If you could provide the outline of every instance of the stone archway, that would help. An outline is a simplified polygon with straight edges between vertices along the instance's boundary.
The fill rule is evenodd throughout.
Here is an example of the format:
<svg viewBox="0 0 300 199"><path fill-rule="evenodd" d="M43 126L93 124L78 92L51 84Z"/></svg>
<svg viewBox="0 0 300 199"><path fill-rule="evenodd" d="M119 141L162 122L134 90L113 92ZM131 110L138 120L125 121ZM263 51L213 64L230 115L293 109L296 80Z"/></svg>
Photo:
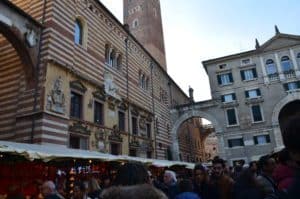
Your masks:
<svg viewBox="0 0 300 199"><path fill-rule="evenodd" d="M42 32L42 25L34 19L29 15L9 1L5 0L0 1L0 11L1 9L0 18L0 33L7 39L17 52L25 68L26 77L27 81L32 83L38 79L34 73L37 66L39 57L38 58L40 43L40 36Z"/></svg>
<svg viewBox="0 0 300 199"><path fill-rule="evenodd" d="M179 147L178 134L178 130L181 124L185 122L187 120L191 118L196 117L204 118L210 121L212 121L211 122L215 129L215 133L222 132L222 131L221 127L216 119L210 114L209 113L198 110L192 110L188 111L182 115L174 122L173 127L171 131L172 140L173 144L173 159L175 160L179 160Z"/></svg>
<svg viewBox="0 0 300 199"><path fill-rule="evenodd" d="M298 92L294 92L292 93L288 93L288 95L279 101L276 105L273 110L272 117L272 125L274 130L274 134L275 140L276 148L281 148L283 145L282 137L281 132L279 121L279 115L282 109L288 104L295 101L300 100L300 93Z"/></svg>
<svg viewBox="0 0 300 199"><path fill-rule="evenodd" d="M38 70L40 42L43 26L24 11L8 0L2 0L0 3L0 83L0 91L0 119L1 123L0 128L0 139L5 140L15 140L26 141L33 138L34 124L34 118L31 114L34 109L36 113L38 112L34 108L39 107L38 98Z"/></svg>

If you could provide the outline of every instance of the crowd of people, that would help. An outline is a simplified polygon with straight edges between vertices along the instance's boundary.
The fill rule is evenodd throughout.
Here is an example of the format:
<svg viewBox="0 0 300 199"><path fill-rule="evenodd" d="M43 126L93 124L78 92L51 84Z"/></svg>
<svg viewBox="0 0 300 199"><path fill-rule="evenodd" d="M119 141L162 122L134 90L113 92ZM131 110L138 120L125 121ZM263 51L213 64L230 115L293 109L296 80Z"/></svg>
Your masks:
<svg viewBox="0 0 300 199"><path fill-rule="evenodd" d="M252 162L247 165L242 162L234 167L228 167L223 159L216 157L212 160L212 168L207 168L200 163L195 165L192 176L177 176L175 172L170 170L165 170L162 177L153 176L149 170L141 163L131 162L125 164L120 167L113 181L109 181L99 186L99 181L93 177L87 182L79 182L75 184L73 193L70 199L156 199L293 199L300 198L300 115L290 120L283 130L283 140L286 147L279 154L277 158L267 155L263 156L256 162ZM55 189L55 185L51 180L43 183L41 188L41 192L45 199L60 199L65 198Z"/></svg>

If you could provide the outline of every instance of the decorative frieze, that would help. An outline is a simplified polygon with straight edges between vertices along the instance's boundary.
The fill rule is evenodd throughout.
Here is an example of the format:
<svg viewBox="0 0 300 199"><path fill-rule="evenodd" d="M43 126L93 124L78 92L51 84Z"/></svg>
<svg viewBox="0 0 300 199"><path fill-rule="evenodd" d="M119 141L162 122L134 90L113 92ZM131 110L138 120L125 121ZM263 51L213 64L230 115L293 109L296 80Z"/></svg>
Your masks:
<svg viewBox="0 0 300 199"><path fill-rule="evenodd" d="M103 86L101 87L100 87L94 92L93 93L94 98L99 99L97 100L105 101L106 100L106 96L104 86Z"/></svg>
<svg viewBox="0 0 300 199"><path fill-rule="evenodd" d="M121 136L120 130L118 129L117 125L114 125L112 130L109 136L108 137L109 140L113 142L120 142L120 144L123 140Z"/></svg>
<svg viewBox="0 0 300 199"><path fill-rule="evenodd" d="M85 93L87 89L84 85L84 84L81 83L81 81L77 80L70 82L70 88L73 89L74 89L81 92L81 93Z"/></svg>
<svg viewBox="0 0 300 199"><path fill-rule="evenodd" d="M71 132L78 133L84 135L90 135L91 133L91 132L88 127L89 126L85 125L81 122L76 122L71 125L73 126L69 126L69 131Z"/></svg>
<svg viewBox="0 0 300 199"><path fill-rule="evenodd" d="M137 136L132 136L130 140L129 147L134 148L139 148L140 146L140 144L136 137Z"/></svg>

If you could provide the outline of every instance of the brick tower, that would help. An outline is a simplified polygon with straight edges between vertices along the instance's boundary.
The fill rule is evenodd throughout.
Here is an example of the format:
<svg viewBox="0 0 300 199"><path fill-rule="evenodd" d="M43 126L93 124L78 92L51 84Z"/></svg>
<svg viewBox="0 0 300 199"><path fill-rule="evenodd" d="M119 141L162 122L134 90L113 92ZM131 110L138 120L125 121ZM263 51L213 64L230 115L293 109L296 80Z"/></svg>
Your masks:
<svg viewBox="0 0 300 199"><path fill-rule="evenodd" d="M123 0L124 12L124 23L129 25L130 32L134 35L137 39L151 54L165 70L167 70L166 63L165 53L163 32L161 16L160 1L158 0Z"/></svg>

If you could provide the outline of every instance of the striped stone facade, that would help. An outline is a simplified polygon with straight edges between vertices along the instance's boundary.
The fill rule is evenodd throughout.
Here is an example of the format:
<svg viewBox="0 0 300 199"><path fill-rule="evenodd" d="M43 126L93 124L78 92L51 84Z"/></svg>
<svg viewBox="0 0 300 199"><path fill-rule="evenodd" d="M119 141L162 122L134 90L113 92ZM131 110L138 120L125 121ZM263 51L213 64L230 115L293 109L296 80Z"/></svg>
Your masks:
<svg viewBox="0 0 300 199"><path fill-rule="evenodd" d="M46 0L12 0L12 2L44 26L42 40L37 84L30 83L26 78L26 67L23 66L18 54L5 38L1 37L1 42L0 64L2 88L0 92L1 113L0 130L1 139L56 145L64 147L76 147L113 153L134 155L144 157L155 157L161 159L167 158L167 149L171 147L170 128L170 107L177 104L186 103L188 98L166 72L144 48L110 12L97 0L68 0L64 1ZM80 117L72 117L70 111L72 106L71 101L74 94L81 99ZM74 42L75 20L81 21L83 33L82 44L78 45ZM114 51L120 58L120 64L116 67L110 64L105 55L107 48ZM94 120L95 101L103 107L103 124L97 124ZM125 125L123 130L118 129L120 114L125 116ZM141 81L141 75L148 80L146 87ZM133 134L134 129L137 129L137 133Z"/></svg>

